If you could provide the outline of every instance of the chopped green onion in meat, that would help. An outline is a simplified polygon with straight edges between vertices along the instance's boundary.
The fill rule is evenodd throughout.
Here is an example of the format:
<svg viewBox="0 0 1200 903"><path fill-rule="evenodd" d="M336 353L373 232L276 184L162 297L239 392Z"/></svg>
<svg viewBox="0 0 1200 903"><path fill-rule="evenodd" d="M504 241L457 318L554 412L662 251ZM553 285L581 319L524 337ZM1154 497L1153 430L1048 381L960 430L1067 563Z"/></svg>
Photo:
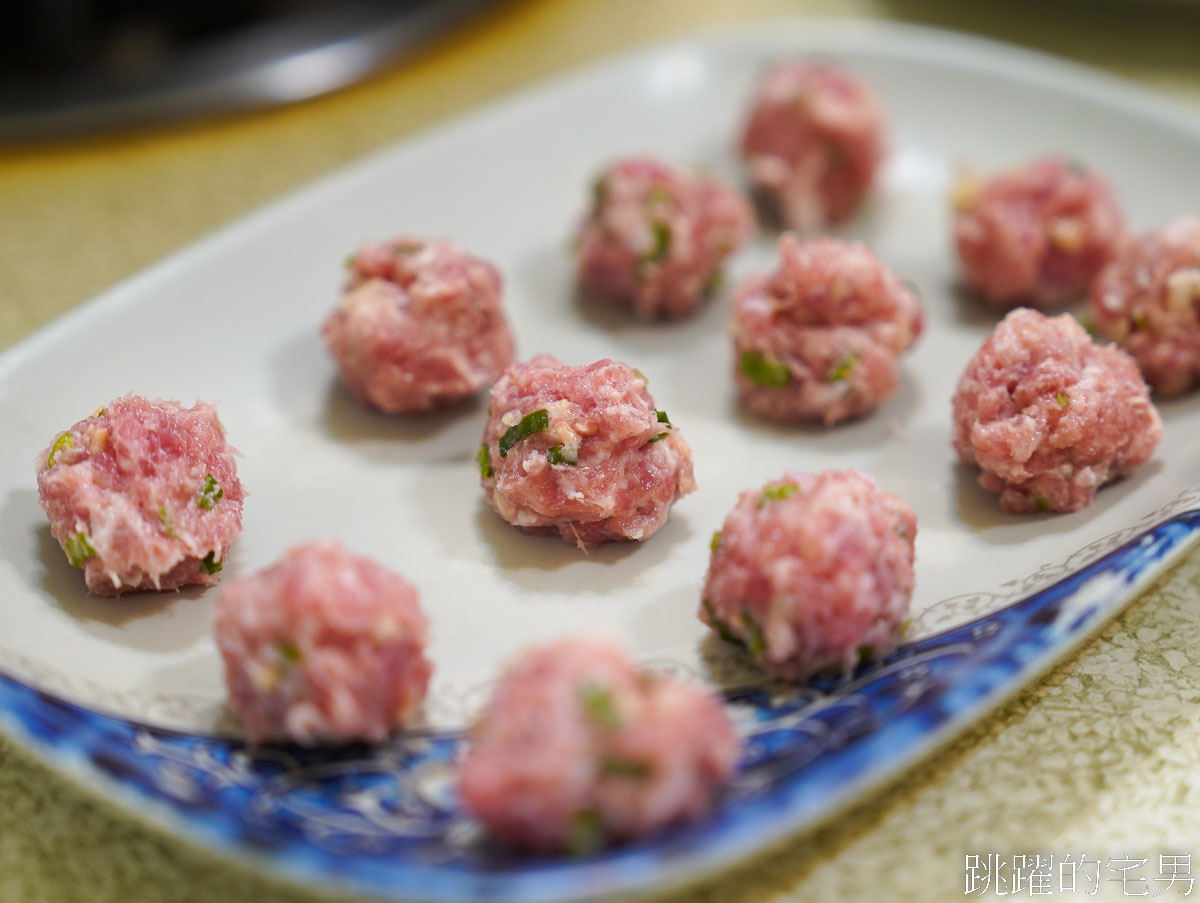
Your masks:
<svg viewBox="0 0 1200 903"><path fill-rule="evenodd" d="M608 690L594 683L588 683L580 688L580 701L588 718L600 727L607 729L615 729L620 727L620 718L611 694Z"/></svg>
<svg viewBox="0 0 1200 903"><path fill-rule="evenodd" d="M792 484L783 484L778 486L770 487L764 490L760 498L758 507L761 509L771 502L783 500L799 492L799 487Z"/></svg>
<svg viewBox="0 0 1200 903"><path fill-rule="evenodd" d="M216 552L210 551L201 564L206 573L210 575L220 572L223 568L223 562L216 559Z"/></svg>
<svg viewBox="0 0 1200 903"><path fill-rule="evenodd" d="M605 776L635 779L644 779L652 775L652 768L646 763L639 760L610 755L603 757L600 761L599 770L601 774Z"/></svg>
<svg viewBox="0 0 1200 903"><path fill-rule="evenodd" d="M46 467L54 467L54 461L57 454L61 449L74 446L74 441L73 436L70 432L66 432L57 438L52 447L46 459Z"/></svg>
<svg viewBox="0 0 1200 903"><path fill-rule="evenodd" d="M205 510L211 510L223 496L223 490L212 475L208 474L205 478L203 486L197 500L198 506Z"/></svg>
<svg viewBox="0 0 1200 903"><path fill-rule="evenodd" d="M739 365L741 372L754 384L762 387L773 388L784 388L791 380L791 372L783 363L767 355L752 351L745 351L740 355Z"/></svg>
<svg viewBox="0 0 1200 903"><path fill-rule="evenodd" d="M173 516L168 506L164 504L157 509L158 516L166 534L169 539L175 539L176 537L174 526Z"/></svg>
<svg viewBox="0 0 1200 903"><path fill-rule="evenodd" d="M762 627L756 619L748 613L743 612L741 616L747 632L746 646L750 654L756 659L760 657L767 647L765 635Z"/></svg>
<svg viewBox="0 0 1200 903"><path fill-rule="evenodd" d="M575 466L578 462L578 446L571 446L556 445L550 447L547 451L547 459L550 464L555 465L564 465Z"/></svg>
<svg viewBox="0 0 1200 903"><path fill-rule="evenodd" d="M858 360L858 355L853 352L848 352L842 356L829 373L826 379L830 382L838 382L847 378L853 370Z"/></svg>
<svg viewBox="0 0 1200 903"><path fill-rule="evenodd" d="M515 425L509 428L499 440L499 452L501 457L505 457L510 449L520 441L530 436L547 429L549 425L549 417L547 409L540 409L526 415Z"/></svg>
<svg viewBox="0 0 1200 903"><path fill-rule="evenodd" d="M606 830L601 816L595 809L585 809L578 812L571 820L567 845L567 849L570 854L577 856L584 856L592 854L600 850L606 842Z"/></svg>
<svg viewBox="0 0 1200 903"><path fill-rule="evenodd" d="M63 546L65 552L71 565L80 569L86 561L97 554L95 549L91 545L88 536L82 532L78 532L67 539Z"/></svg>
<svg viewBox="0 0 1200 903"><path fill-rule="evenodd" d="M641 257L641 263L646 264L658 262L665 258L669 251L672 237L670 228L667 224L657 220L651 226L653 237L653 246Z"/></svg>

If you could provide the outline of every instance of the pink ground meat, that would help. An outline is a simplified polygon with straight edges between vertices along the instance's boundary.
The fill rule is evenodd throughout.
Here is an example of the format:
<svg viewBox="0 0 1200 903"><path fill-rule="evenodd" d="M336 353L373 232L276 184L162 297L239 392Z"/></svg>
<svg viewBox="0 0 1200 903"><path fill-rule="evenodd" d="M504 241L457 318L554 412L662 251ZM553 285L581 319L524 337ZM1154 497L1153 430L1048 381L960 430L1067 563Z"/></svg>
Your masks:
<svg viewBox="0 0 1200 903"><path fill-rule="evenodd" d="M459 770L459 792L466 808L498 838L518 846L547 851L592 852L609 841L633 838L670 824L698 817L710 808L717 790L733 771L739 752L739 739L720 702L710 694L678 680L638 672L621 651L605 640L568 640L529 651L502 674L487 710L472 732L469 751Z"/></svg>
<svg viewBox="0 0 1200 903"><path fill-rule="evenodd" d="M986 299L1000 307L1030 306L1045 307L1063 302L1086 291L1100 270L1110 261L1125 239L1124 218L1107 180L1079 164L1057 156L1047 156L985 179L965 175L954 189L954 238L967 284Z"/></svg>
<svg viewBox="0 0 1200 903"><path fill-rule="evenodd" d="M885 125L881 107L870 87L855 75L829 63L788 60L775 65L759 83L741 141L741 151L753 185L787 228L804 231L843 221L855 211L871 187L885 152Z"/></svg>
<svg viewBox="0 0 1200 903"><path fill-rule="evenodd" d="M1136 359L1146 380L1162 395L1180 394L1200 381L1200 217L1180 217L1159 230L1143 235L1130 244L1102 273L1091 288L1091 315L1097 331L1118 343Z"/></svg>
<svg viewBox="0 0 1200 903"><path fill-rule="evenodd" d="M37 478L41 503L51 522L51 532L74 566L82 568L89 592L110 597L134 590L170 590L189 584L216 584L231 543L240 534L244 493L237 475L233 448L228 445L214 406L200 402L190 410L173 401L152 401L133 395L119 398L61 434L39 457Z"/></svg>
<svg viewBox="0 0 1200 903"><path fill-rule="evenodd" d="M741 403L748 411L777 420L832 423L864 414L892 395L899 386L898 354L912 345L922 330L922 305L913 288L898 277L865 245L823 238L802 241L786 233L779 241L781 267L772 275L750 279L735 292L732 332L735 352L734 374Z"/></svg>
<svg viewBox="0 0 1200 903"><path fill-rule="evenodd" d="M677 317L691 312L715 288L725 259L744 243L754 224L750 206L735 190L713 176L685 172L649 157L624 158L607 170L595 181L593 204L579 234L576 253L579 284L589 293L631 308L639 317Z"/></svg>
<svg viewBox="0 0 1200 903"><path fill-rule="evenodd" d="M983 469L978 482L987 490L1000 493L1000 506L1006 512L1074 511L1091 503L1100 485L1129 472L1148 460L1162 436L1162 424L1133 358L1113 345L1096 346L1075 319L1066 314L1051 319L1031 309L1010 312L998 325L966 368L953 399L954 444L960 458Z"/></svg>
<svg viewBox="0 0 1200 903"><path fill-rule="evenodd" d="M224 584L217 599L214 635L224 662L230 704L252 742L290 741L307 745L325 742L380 741L412 719L424 699L433 666L425 656L429 626L415 590L403 577L332 542L312 542L289 549L277 563L249 577Z"/></svg>
<svg viewBox="0 0 1200 903"><path fill-rule="evenodd" d="M914 584L914 543L917 526L915 513L894 494L881 490L872 478L852 469L814 474L789 473L759 489L743 492L712 542L713 549L703 592L700 618L723 638L744 645L751 656L770 674L788 680L803 680L830 669L847 675L860 661L889 654L896 646L909 608Z"/></svg>
<svg viewBox="0 0 1200 903"><path fill-rule="evenodd" d="M323 333L347 386L362 402L393 414L434 410L486 388L512 359L515 345L502 309L502 280L495 266L470 255L449 243L402 236L389 241L364 245L348 262L350 276L339 306L324 323Z"/></svg>
<svg viewBox="0 0 1200 903"><path fill-rule="evenodd" d="M665 523L672 503L695 488L690 448L664 412L656 409L644 376L627 365L606 359L581 367L568 366L547 355L539 355L529 362L512 364L494 385L479 458L482 481L488 501L504 520L530 532L558 535L581 548L609 541L646 539Z"/></svg>

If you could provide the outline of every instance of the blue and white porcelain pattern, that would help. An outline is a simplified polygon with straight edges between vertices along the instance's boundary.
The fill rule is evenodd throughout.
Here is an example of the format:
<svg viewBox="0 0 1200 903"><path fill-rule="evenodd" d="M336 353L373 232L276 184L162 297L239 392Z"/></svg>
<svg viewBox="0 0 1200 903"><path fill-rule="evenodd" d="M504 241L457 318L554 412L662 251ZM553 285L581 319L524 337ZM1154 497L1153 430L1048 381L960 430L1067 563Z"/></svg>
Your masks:
<svg viewBox="0 0 1200 903"><path fill-rule="evenodd" d="M907 645L842 685L761 685L725 692L747 743L737 776L710 818L584 859L530 858L491 843L459 809L452 786L453 763L464 739L460 732L402 734L387 746L328 749L248 748L236 740L167 731L88 710L6 677L0 677L0 722L15 739L142 813L149 813L177 833L232 856L253 855L293 880L386 899L464 903L468 901L576 901L675 884L707 874L780 836L812 826L868 789L878 786L1038 675L1096 630L1200 538L1200 508L1172 516L1089 565L1030 597L949 631Z"/></svg>

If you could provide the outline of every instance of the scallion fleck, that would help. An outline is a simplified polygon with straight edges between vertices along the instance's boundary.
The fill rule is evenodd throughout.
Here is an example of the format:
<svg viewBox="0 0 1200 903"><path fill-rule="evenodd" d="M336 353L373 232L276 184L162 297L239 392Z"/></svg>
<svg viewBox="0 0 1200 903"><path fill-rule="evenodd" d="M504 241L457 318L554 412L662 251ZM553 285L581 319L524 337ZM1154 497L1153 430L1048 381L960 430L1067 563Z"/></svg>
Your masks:
<svg viewBox="0 0 1200 903"><path fill-rule="evenodd" d="M500 456L504 458L514 445L525 438L547 429L549 425L549 417L547 409L540 409L523 416L519 422L507 430L500 439L498 444Z"/></svg>
<svg viewBox="0 0 1200 903"><path fill-rule="evenodd" d="M741 646L745 645L744 640L734 632L726 622L718 616L710 602L707 598L702 598L702 606L710 624L716 631L719 637L724 641Z"/></svg>
<svg viewBox="0 0 1200 903"><path fill-rule="evenodd" d="M785 499L799 492L799 487L793 484L782 484L777 486L769 487L762 492L758 505L760 509L764 508L769 503Z"/></svg>
<svg viewBox="0 0 1200 903"><path fill-rule="evenodd" d="M858 355L852 351L843 355L829 372L826 379L830 382L839 382L844 380L851 374L858 360Z"/></svg>
<svg viewBox="0 0 1200 903"><path fill-rule="evenodd" d="M491 463L489 448L487 444L483 443L479 448L476 457L482 479L488 479L492 477L494 472Z"/></svg>
<svg viewBox="0 0 1200 903"><path fill-rule="evenodd" d="M46 460L46 467L53 467L57 453L64 448L71 447L74 445L73 435L68 431L59 436L52 446Z"/></svg>
<svg viewBox="0 0 1200 903"><path fill-rule="evenodd" d="M197 505L204 510L211 510L223 497L223 489L215 479L212 474L207 474L197 500Z"/></svg>
<svg viewBox="0 0 1200 903"><path fill-rule="evenodd" d="M220 572L223 568L223 562L217 559L215 551L210 551L201 564L206 574L211 575Z"/></svg>
<svg viewBox="0 0 1200 903"><path fill-rule="evenodd" d="M611 730L620 727L620 717L611 693L605 688L594 683L586 683L580 689L580 702L587 717L600 727Z"/></svg>
<svg viewBox="0 0 1200 903"><path fill-rule="evenodd" d="M665 258L670 249L672 236L670 226L660 221L656 221L651 224L653 243L650 249L641 256L641 264L656 263Z"/></svg>
<svg viewBox="0 0 1200 903"><path fill-rule="evenodd" d="M71 565L80 569L86 561L97 553L90 543L89 537L84 532L77 532L65 541L63 548Z"/></svg>
<svg viewBox="0 0 1200 903"><path fill-rule="evenodd" d="M175 539L176 537L172 512L168 506L164 504L157 509L157 513L165 533L169 539Z"/></svg>
<svg viewBox="0 0 1200 903"><path fill-rule="evenodd" d="M553 465L558 465L575 466L578 462L578 446L571 446L555 445L548 449L546 454L548 462Z"/></svg>
<svg viewBox="0 0 1200 903"><path fill-rule="evenodd" d="M643 761L620 756L609 755L601 758L599 765L599 773L604 776L634 779L644 779L652 775L652 769L649 764Z"/></svg>
<svg viewBox="0 0 1200 903"><path fill-rule="evenodd" d="M768 355L753 351L744 351L741 355L739 361L739 368L743 375L756 385L769 388L784 388L791 380L791 372L785 364Z"/></svg>
<svg viewBox="0 0 1200 903"><path fill-rule="evenodd" d="M757 659L765 652L767 647L765 634L761 625L751 614L743 612L741 617L746 630L746 646L751 656Z"/></svg>
<svg viewBox="0 0 1200 903"><path fill-rule="evenodd" d="M596 810L589 808L578 811L571 820L566 844L568 852L575 856L586 856L597 852L604 846L606 839L606 831L602 817Z"/></svg>

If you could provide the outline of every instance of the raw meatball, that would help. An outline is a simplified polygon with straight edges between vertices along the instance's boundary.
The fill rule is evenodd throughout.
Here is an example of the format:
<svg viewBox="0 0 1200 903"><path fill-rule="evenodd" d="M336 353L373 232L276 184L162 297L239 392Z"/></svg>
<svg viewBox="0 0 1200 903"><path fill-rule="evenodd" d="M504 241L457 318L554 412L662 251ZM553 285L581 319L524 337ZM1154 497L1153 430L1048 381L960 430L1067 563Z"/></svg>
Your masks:
<svg viewBox="0 0 1200 903"><path fill-rule="evenodd" d="M791 473L758 489L742 493L719 533L713 536L711 559L704 587L700 617L724 639L744 645L752 657L770 674L788 680L801 680L831 669L847 676L860 661L887 655L895 648L909 609L914 583L914 543L917 527L915 513L894 494L881 490L872 478L852 469L814 474Z"/></svg>
<svg viewBox="0 0 1200 903"><path fill-rule="evenodd" d="M134 590L170 590L189 584L214 585L232 541L240 534L244 493L236 471L235 450L228 445L214 406L203 402L188 410L175 401L152 401L133 395L119 398L63 433L38 457L39 499L51 522L51 531L73 566L82 568L88 590L96 595L115 596Z"/></svg>
<svg viewBox="0 0 1200 903"><path fill-rule="evenodd" d="M1181 217L1161 229L1138 238L1104 270L1094 284L1091 296L1091 314L1098 332L1113 339L1136 359L1145 378L1157 391L1167 395L1182 393L1200 380L1200 217Z"/></svg>
<svg viewBox="0 0 1200 903"><path fill-rule="evenodd" d="M672 502L695 488L690 449L665 412L656 409L643 375L624 364L605 359L579 368L568 366L547 355L539 355L529 362L512 364L492 388L489 418L479 453L481 475L488 501L503 519L531 533L554 534L582 548L609 541L646 539L665 523Z"/></svg>
<svg viewBox="0 0 1200 903"><path fill-rule="evenodd" d="M325 321L323 333L349 389L363 402L390 413L409 413L433 410L473 394L488 386L513 358L514 343L501 306L502 280L494 265L473 257L448 242L434 242L403 236L384 243L367 244L348 260L350 276L339 307Z"/></svg>
<svg viewBox="0 0 1200 903"><path fill-rule="evenodd" d="M964 175L954 190L954 236L967 284L998 307L1032 306L1045 307L1066 301L1088 289L1094 278L1119 249L1124 239L1124 219L1108 181L1077 163L1050 155L984 180Z"/></svg>
<svg viewBox="0 0 1200 903"><path fill-rule="evenodd" d="M277 563L253 575L223 585L216 604L215 635L224 663L230 704L252 742L291 741L307 745L321 742L380 741L411 720L424 698L433 666L425 656L429 626L414 588L401 576L332 542L312 542L289 549Z"/></svg>
<svg viewBox="0 0 1200 903"><path fill-rule="evenodd" d="M529 651L502 674L486 713L472 731L469 751L459 771L459 792L466 808L499 838L518 846L547 851L592 852L609 841L636 837L667 825L698 817L709 809L717 790L733 771L739 752L739 739L719 700L685 682L638 672L621 651L605 640L570 640Z"/></svg>
<svg viewBox="0 0 1200 903"><path fill-rule="evenodd" d="M870 189L885 151L885 127L881 107L872 90L861 79L831 64L790 60L775 65L760 82L754 98L752 111L741 140L741 151L753 184L787 227L804 232L849 218Z"/></svg>
<svg viewBox="0 0 1200 903"><path fill-rule="evenodd" d="M911 287L889 270L866 245L823 238L802 241L786 233L779 241L781 267L773 275L750 278L735 294L732 330L735 353L735 379L743 408L763 416L784 421L822 421L828 424L866 413L892 395L899 385L898 353L908 348L921 332L923 316L921 302Z"/></svg>
<svg viewBox="0 0 1200 903"><path fill-rule="evenodd" d="M1091 503L1100 485L1129 472L1148 460L1162 436L1162 424L1133 358L1114 346L1096 346L1071 315L1049 318L1033 310L1021 309L1008 313L967 366L953 399L954 445L962 461L982 467L979 483L986 489L1000 493L1000 506L1005 512L1074 511Z"/></svg>
<svg viewBox="0 0 1200 903"><path fill-rule="evenodd" d="M582 227L577 243L577 268L580 285L592 294L629 307L640 317L677 317L691 312L716 285L724 260L745 241L753 225L753 214L747 202L736 191L715 177L684 172L651 158L633 157L616 163L595 181L593 205Z"/></svg>

